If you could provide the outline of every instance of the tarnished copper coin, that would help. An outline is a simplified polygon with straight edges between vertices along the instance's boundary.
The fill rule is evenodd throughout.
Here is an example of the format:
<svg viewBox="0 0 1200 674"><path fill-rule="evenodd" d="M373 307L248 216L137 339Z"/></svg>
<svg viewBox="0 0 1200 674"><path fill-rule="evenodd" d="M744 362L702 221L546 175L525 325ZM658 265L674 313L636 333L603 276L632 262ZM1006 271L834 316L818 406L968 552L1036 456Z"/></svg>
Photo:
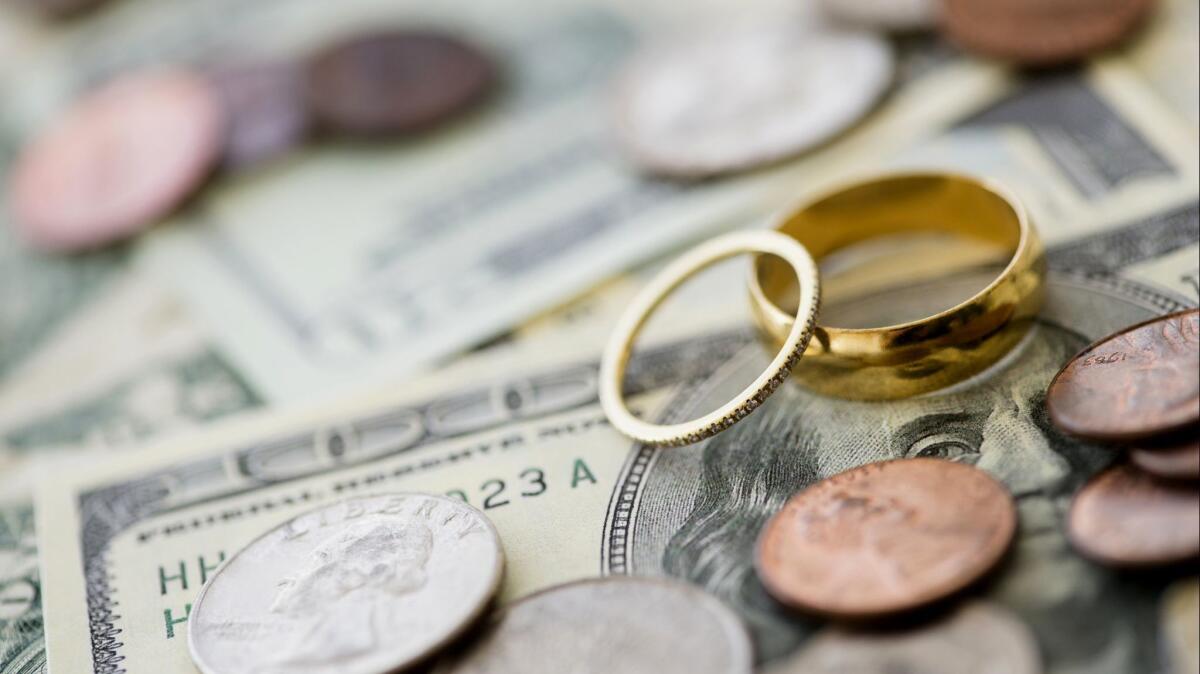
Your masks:
<svg viewBox="0 0 1200 674"><path fill-rule="evenodd" d="M326 49L309 63L306 77L309 102L320 121L334 130L356 134L402 133L425 128L464 110L482 99L496 79L492 62L478 49L454 37L434 32L397 30L356 37Z"/></svg>
<svg viewBox="0 0 1200 674"><path fill-rule="evenodd" d="M1131 462L1139 468L1154 475L1169 479L1200 480L1200 438L1188 441L1184 441L1169 447L1148 447L1131 449L1129 454Z"/></svg>
<svg viewBox="0 0 1200 674"><path fill-rule="evenodd" d="M1082 554L1099 562L1116 566L1139 566L1169 564L1188 560L1200 556L1200 492L1195 485L1163 482L1131 466L1122 464L1105 471L1086 484L1073 500L1068 517L1068 535L1073 544Z"/></svg>
<svg viewBox="0 0 1200 674"><path fill-rule="evenodd" d="M1070 434L1099 441L1134 441L1177 430L1200 421L1200 310L1194 309L1165 316L1132 326L1090 345L1069 362L1055 377L1047 390L1047 407L1054 424Z"/></svg>
<svg viewBox="0 0 1200 674"><path fill-rule="evenodd" d="M799 609L848 618L866 618L907 610L944 598L977 580L1000 560L1016 532L1016 510L1011 496L999 482L972 466L936 459L917 458L871 463L828 478L794 495L764 528L757 545L756 568L765 587L777 600Z"/></svg>
<svg viewBox="0 0 1200 674"><path fill-rule="evenodd" d="M222 116L211 87L203 77L181 70L160 70L124 76L87 95L20 154L11 178L10 191L13 214L20 231L32 244L45 249L65 251L95 247L132 235L171 211L201 184L216 160L221 142Z"/></svg>
<svg viewBox="0 0 1200 674"><path fill-rule="evenodd" d="M1128 35L1155 4L1152 0L944 0L941 15L942 26L951 39L970 51L1030 66L1044 66L1079 60L1093 53L1115 45Z"/></svg>
<svg viewBox="0 0 1200 674"><path fill-rule="evenodd" d="M214 86L227 120L221 162L227 168L249 167L279 157L303 142L309 132L311 118L305 100L299 70L289 63L263 62L213 68L208 74Z"/></svg>

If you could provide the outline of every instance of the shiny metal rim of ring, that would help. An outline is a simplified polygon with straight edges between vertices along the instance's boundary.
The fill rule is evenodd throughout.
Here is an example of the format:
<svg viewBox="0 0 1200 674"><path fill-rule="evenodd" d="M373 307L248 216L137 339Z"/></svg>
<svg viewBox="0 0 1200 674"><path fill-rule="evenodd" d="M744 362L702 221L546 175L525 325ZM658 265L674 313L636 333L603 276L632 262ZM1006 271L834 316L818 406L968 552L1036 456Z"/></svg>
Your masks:
<svg viewBox="0 0 1200 674"><path fill-rule="evenodd" d="M732 426L755 410L785 381L802 356L813 334L816 314L819 307L819 278L815 262L805 247L793 238L769 229L726 234L696 246L671 263L637 295L620 318L603 354L600 371L599 392L601 404L609 421L619 431L638 442L658 446L679 446L693 443L712 436ZM780 350L765 371L734 398L716 410L698 419L670 425L653 424L637 418L626 407L622 392L622 384L635 337L656 308L679 286L694 274L715 263L742 253L773 254L786 261L796 272L800 288L799 308L791 329Z"/></svg>

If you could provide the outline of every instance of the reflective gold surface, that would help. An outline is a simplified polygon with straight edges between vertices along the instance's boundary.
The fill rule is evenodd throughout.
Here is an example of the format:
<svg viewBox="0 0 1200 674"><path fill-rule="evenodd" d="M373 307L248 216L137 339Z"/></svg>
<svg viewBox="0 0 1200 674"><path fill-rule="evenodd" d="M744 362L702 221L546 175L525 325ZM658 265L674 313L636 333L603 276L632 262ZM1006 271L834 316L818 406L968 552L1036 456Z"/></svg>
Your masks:
<svg viewBox="0 0 1200 674"><path fill-rule="evenodd" d="M784 216L776 228L803 243L818 262L836 251L876 237L913 233L951 233L1011 250L1012 258L992 283L962 303L920 320L874 328L843 328L820 325L793 375L805 386L823 394L851 399L876 400L903 398L943 388L978 373L1007 353L1026 332L1042 303L1044 264L1043 247L1022 205L999 186L962 176L940 173L892 175L855 184L818 197ZM783 309L796 280L788 265L766 256L758 258L749 278L752 309L759 328L770 343L779 346L792 328L793 317ZM914 272L924 264L920 259L913 259Z"/></svg>

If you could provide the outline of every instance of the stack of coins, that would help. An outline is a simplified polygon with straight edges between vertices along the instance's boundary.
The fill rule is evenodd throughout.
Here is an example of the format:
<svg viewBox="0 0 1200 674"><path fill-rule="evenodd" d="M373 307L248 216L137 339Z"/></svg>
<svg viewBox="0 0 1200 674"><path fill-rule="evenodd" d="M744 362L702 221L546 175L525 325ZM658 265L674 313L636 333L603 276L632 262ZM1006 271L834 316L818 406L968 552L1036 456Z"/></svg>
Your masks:
<svg viewBox="0 0 1200 674"><path fill-rule="evenodd" d="M1127 459L1094 477L1075 497L1068 520L1068 534L1079 552L1096 561L1113 566L1140 566L1174 564L1200 557L1200 310L1192 309L1128 327L1084 349L1057 374L1047 390L1047 405L1051 420L1061 430L1076 437L1111 446L1115 452L1124 452Z"/></svg>
<svg viewBox="0 0 1200 674"><path fill-rule="evenodd" d="M336 136L356 138L407 135L423 132L478 105L494 87L496 67L482 51L457 37L427 30L394 30L350 37L295 63L251 63L217 66L206 71L181 68L151 70L125 74L84 95L64 115L24 148L12 173L9 186L15 223L23 238L40 249L67 253L114 243L142 231L192 198L216 169L244 169L281 157L319 131Z"/></svg>

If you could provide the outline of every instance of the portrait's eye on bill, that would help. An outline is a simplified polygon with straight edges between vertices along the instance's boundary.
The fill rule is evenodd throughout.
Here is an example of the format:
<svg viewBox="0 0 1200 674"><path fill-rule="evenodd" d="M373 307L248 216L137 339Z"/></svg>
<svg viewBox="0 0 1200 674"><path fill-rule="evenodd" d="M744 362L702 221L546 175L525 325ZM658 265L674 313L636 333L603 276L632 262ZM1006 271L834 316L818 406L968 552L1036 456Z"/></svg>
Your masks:
<svg viewBox="0 0 1200 674"><path fill-rule="evenodd" d="M1200 6L1193 0L693 0L339 0L0 0L0 674L1198 674L1200 665Z"/></svg>

